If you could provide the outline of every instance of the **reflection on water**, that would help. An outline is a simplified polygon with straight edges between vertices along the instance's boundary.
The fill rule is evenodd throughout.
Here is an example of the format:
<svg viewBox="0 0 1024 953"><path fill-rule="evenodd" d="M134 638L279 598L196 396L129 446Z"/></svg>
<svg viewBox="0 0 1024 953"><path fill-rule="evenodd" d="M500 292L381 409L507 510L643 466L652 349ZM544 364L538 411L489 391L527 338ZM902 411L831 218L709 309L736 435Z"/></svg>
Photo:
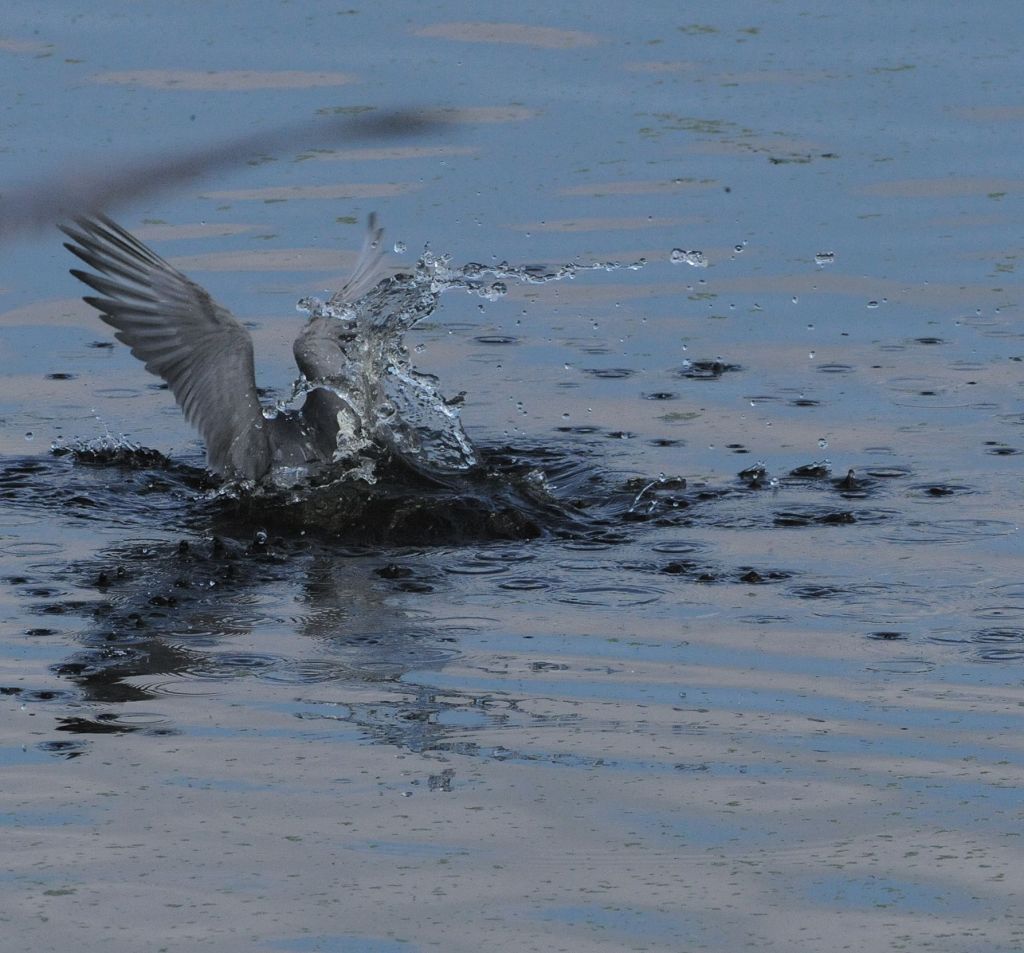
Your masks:
<svg viewBox="0 0 1024 953"><path fill-rule="evenodd" d="M332 523L319 518L319 507L337 506L337 495L245 498L218 492L206 473L121 441L105 441L42 460L9 461L0 469L0 492L10 514L26 513L33 537L1 547L11 556L48 558L26 573L6 577L10 593L36 623L25 634L37 644L73 635L74 649L49 665L57 683L77 688L0 686L24 704L55 710L57 731L75 735L176 732L174 720L135 708L166 696L218 694L225 682L251 678L263 684L331 687L330 697L302 701L295 717L345 722L373 739L419 752L452 750L499 759L519 757L503 747L449 738L533 723L515 697L496 698L467 689L426 687L465 650L459 624L411 611L418 600L475 600L476 589L542 598L548 619L581 610L623 614L653 604L672 605L675 619L687 617L676 601L691 587L701 616L701 594L722 586L741 594L765 587L775 593L752 621L771 626L803 612L798 603L813 604L812 617L852 624L869 640L964 645L980 661L1012 663L1022 658L1010 591L1004 608L982 608L973 629L952 635L950 622L964 611L970 590L950 581L936 591L933 574L919 582L850 577L827 559L837 546L876 546L879 539L928 546L1013 533L1013 525L994 520L948 519L936 504L956 505L957 493L931 492L942 485L917 483L910 467L875 467L834 479L826 462L808 463L774 479L760 463L720 486L665 478L618 481L596 461L551 452L485 451L479 471L442 486L401 470L362 490L362 503ZM127 540L62 566L59 543L41 537L93 523ZM771 556L727 556L718 534L728 531L759 534ZM895 656L870 664L869 670L904 675L935 670L925 659ZM49 738L39 748L67 757L83 753L83 743ZM531 662L529 681L567 668L551 661ZM913 501L929 501L935 517L923 520ZM531 549L498 540L539 538ZM373 700L352 701L368 692L383 694ZM816 551L798 541L809 532ZM836 509L836 497L856 503Z"/></svg>

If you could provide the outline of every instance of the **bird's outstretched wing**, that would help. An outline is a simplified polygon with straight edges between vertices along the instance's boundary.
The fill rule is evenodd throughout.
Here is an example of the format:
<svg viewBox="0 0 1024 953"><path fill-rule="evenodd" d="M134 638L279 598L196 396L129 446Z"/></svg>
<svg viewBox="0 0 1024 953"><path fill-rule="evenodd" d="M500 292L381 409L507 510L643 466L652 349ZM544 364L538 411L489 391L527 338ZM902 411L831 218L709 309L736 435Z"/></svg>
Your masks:
<svg viewBox="0 0 1024 953"><path fill-rule="evenodd" d="M364 378L365 367L359 358L354 357L338 338L344 326L327 312L313 315L294 342L293 351L296 363L303 376L310 382L334 381L332 388L316 387L307 394L301 413L308 432L317 436L321 452L329 459L338 448L338 434L343 422L356 433L365 427L368 395ZM362 247L350 278L328 301L328 308L340 308L352 304L371 291L384 276L386 251L383 246L383 229L378 226L376 215L372 213L368 218L366 231Z"/></svg>
<svg viewBox="0 0 1024 953"><path fill-rule="evenodd" d="M336 307L353 303L372 289L384 275L386 251L383 245L383 228L378 225L376 214L372 212L368 217L364 241L352 273L347 282L329 299L329 305Z"/></svg>
<svg viewBox="0 0 1024 953"><path fill-rule="evenodd" d="M325 380L339 377L348 379L352 375L345 373L349 363L338 342L339 324L336 319L322 313L313 315L294 342L293 351L298 368L309 381ZM337 309L354 303L373 289L386 273L386 252L383 246L383 228L378 225L376 214L372 212L368 217L363 244L351 275L346 282L328 301L328 307ZM319 402L315 391L309 395L315 398L313 404ZM306 409L307 416L314 409L312 405Z"/></svg>
<svg viewBox="0 0 1024 953"><path fill-rule="evenodd" d="M254 479L266 474L271 462L270 446L255 383L252 338L246 329L204 290L108 218L97 216L76 219L74 224L60 227L73 240L64 247L101 274L72 269L71 273L102 296L83 299L99 311L103 320L117 330L116 337L131 348L132 354L145 363L146 369L167 382L187 420L198 429L205 442L210 468L229 477Z"/></svg>

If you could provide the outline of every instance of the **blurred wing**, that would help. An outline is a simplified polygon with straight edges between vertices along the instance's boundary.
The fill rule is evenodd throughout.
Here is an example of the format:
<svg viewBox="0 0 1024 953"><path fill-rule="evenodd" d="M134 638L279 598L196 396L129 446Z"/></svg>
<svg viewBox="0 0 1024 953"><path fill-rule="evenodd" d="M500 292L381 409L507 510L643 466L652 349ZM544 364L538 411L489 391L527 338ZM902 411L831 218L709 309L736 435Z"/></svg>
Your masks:
<svg viewBox="0 0 1024 953"><path fill-rule="evenodd" d="M103 320L117 330L116 337L131 348L132 354L145 363L146 369L166 381L188 421L198 429L206 444L209 467L230 476L258 478L270 467L270 456L264 420L255 385L252 339L247 330L205 291L111 220L99 216L75 219L75 226L60 226L75 244L65 243L65 247L101 275L74 269L70 273L103 296L83 299L99 311Z"/></svg>
<svg viewBox="0 0 1024 953"><path fill-rule="evenodd" d="M51 226L62 219L115 205L197 178L216 170L241 165L250 157L311 148L322 148L332 141L373 141L434 131L444 127L451 128L451 111L408 109L329 118L270 128L169 156L164 150L156 158L131 161L119 167L108 162L85 167L78 156L65 175L42 180L21 188L9 188L6 180L0 200L0 244L22 232Z"/></svg>

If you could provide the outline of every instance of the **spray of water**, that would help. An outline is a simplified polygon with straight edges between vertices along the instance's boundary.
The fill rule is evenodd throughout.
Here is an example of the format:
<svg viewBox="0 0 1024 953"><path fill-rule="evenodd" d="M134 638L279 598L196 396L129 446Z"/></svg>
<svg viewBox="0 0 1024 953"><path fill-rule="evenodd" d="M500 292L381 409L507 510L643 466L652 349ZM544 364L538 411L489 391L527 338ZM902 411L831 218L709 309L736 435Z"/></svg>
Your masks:
<svg viewBox="0 0 1024 953"><path fill-rule="evenodd" d="M646 262L573 263L550 269L501 263L490 267L473 262L456 268L448 255L436 255L427 248L411 272L387 278L353 303L338 294L325 301L308 296L297 305L308 314L311 325L317 325L339 345L329 373L316 379L299 378L288 396L264 411L268 419L287 411L312 391L321 387L339 399L337 446L334 458L340 478L376 482L375 458L382 452L398 459L421 474L438 476L469 472L479 465L479 456L459 419L460 396L449 400L441 392L437 378L414 369L403 335L434 312L443 293L459 290L494 302L507 294L509 282L537 284L569 279L586 270L640 269ZM296 473L273 473L278 485L295 482Z"/></svg>

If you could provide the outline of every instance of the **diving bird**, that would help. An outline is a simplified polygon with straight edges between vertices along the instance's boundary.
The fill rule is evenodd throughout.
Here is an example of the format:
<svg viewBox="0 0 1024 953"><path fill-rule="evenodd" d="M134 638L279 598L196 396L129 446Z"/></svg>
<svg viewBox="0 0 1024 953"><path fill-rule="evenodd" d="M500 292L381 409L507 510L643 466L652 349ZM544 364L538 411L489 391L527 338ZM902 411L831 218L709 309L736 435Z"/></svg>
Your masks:
<svg viewBox="0 0 1024 953"><path fill-rule="evenodd" d="M147 369L167 383L188 422L197 428L205 443L209 468L229 480L260 480L279 468L305 468L336 461L340 443L366 424L362 403L350 397L363 384L353 372L353 357L345 348L353 333L334 315L371 291L385 275L382 231L371 214L360 254L350 279L329 301L331 310L316 309L292 347L299 371L311 385L301 409L265 414L256 387L252 338L247 329L206 291L109 218L97 215L79 218L60 228L72 240L64 246L97 273L72 268L71 273L99 294L84 298Z"/></svg>

